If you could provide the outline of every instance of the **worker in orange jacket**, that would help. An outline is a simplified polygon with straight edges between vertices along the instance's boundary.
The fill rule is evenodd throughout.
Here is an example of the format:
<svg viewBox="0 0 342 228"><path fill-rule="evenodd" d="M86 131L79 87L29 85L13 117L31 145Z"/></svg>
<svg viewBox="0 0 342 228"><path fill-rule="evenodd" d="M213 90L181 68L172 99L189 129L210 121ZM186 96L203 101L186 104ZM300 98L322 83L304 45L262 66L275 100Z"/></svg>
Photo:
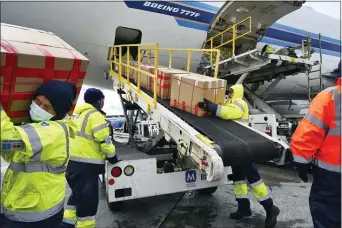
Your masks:
<svg viewBox="0 0 342 228"><path fill-rule="evenodd" d="M330 87L320 92L313 100L307 114L301 122L292 137L291 148L293 154L295 166L300 177L304 182L308 181L307 173L312 167L313 180L309 200L310 209L313 222L315 228L341 228L341 78L337 82L336 86ZM341 68L339 63L339 76L341 77Z"/></svg>

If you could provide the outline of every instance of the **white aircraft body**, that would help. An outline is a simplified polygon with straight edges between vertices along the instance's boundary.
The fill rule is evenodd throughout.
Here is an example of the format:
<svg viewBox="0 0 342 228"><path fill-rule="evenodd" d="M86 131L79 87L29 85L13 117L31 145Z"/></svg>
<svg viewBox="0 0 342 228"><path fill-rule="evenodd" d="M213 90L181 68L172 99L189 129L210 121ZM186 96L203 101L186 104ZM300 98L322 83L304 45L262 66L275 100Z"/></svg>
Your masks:
<svg viewBox="0 0 342 228"><path fill-rule="evenodd" d="M265 25L267 29L263 36L255 46L260 49L266 44L270 44L277 50L286 46L298 46L307 35L311 36L314 52L311 59L320 60L318 34L321 33L323 59L322 64L323 75L334 71L339 63L341 51L340 38L340 20L331 17L317 12L303 5L297 9L286 11L290 6L286 3L279 1L283 5L275 6L279 2L262 2L252 1L248 2L232 1L225 2L173 1L131 1L123 0L114 2L1 2L1 22L38 29L50 31L56 34L90 59L90 66L84 83L88 85L97 86L105 88L112 88L112 84L104 79L103 72L108 69L107 50L110 45L128 43L138 41L142 43L159 43L159 47L178 48L200 48L207 39L208 33L218 21L216 16L221 12L239 4L249 8L251 13L255 3L264 9L253 13L252 18L253 26ZM294 76L289 76L282 80L266 99L270 100L304 100L308 98L308 80L305 74L301 73ZM184 69L186 65L186 53L176 52L173 56L173 68ZM191 68L191 72L196 72L201 56L194 53ZM328 77L323 77L323 86L328 87L335 83L335 79ZM160 52L160 64L168 64L168 53ZM267 82L255 92L261 94L271 82ZM244 18L251 15L247 12L240 12L239 18ZM315 72L311 77L318 77L319 72ZM315 86L318 86L319 80L315 80ZM235 10L228 13L235 14Z"/></svg>

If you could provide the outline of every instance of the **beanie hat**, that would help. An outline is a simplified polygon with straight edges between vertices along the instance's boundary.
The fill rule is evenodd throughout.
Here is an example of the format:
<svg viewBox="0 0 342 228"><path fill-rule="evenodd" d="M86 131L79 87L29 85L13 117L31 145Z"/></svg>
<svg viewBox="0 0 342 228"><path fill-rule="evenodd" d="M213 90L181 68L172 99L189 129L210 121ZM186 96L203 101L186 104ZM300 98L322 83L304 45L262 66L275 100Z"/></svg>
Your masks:
<svg viewBox="0 0 342 228"><path fill-rule="evenodd" d="M84 101L87 103L94 105L99 101L102 99L106 98L105 97L101 90L94 88L91 88L87 89L84 95Z"/></svg>
<svg viewBox="0 0 342 228"><path fill-rule="evenodd" d="M42 84L36 91L33 98L34 100L37 96L41 95L45 96L50 102L56 113L56 116L52 119L56 120L60 120L63 119L71 108L74 100L75 100L77 94L77 90L76 86L69 82L65 82L54 80L52 80Z"/></svg>

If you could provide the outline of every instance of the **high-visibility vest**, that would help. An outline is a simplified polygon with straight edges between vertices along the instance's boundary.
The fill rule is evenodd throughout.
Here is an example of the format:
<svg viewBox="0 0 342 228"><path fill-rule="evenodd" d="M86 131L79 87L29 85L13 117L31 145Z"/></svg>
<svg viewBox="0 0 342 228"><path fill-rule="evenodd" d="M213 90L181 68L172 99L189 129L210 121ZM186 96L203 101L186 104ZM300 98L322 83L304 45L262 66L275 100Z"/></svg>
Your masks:
<svg viewBox="0 0 342 228"><path fill-rule="evenodd" d="M37 123L32 123L19 126L14 126L9 120L7 123L7 129L1 132L1 155L5 161L10 162L9 166L4 177L1 198L1 204L5 216L9 219L22 222L32 222L44 220L54 215L63 209L66 188L65 173L69 159L69 138L73 131L68 122L69 121L48 121ZM5 111L1 111L1 116L6 115Z"/></svg>
<svg viewBox="0 0 342 228"><path fill-rule="evenodd" d="M223 119L236 120L246 125L248 125L249 119L249 112L247 103L243 100L243 93L244 95L243 85L239 84L235 85L230 88L234 91L233 97L229 99L228 100L225 105L221 106L219 105L215 114L219 117Z"/></svg>
<svg viewBox="0 0 342 228"><path fill-rule="evenodd" d="M109 125L102 114L90 104L85 103L75 107L75 114L74 120L78 127L76 134L75 140L73 140L73 148L70 159L71 161L94 164L104 164L106 158L110 158L115 156L115 148L111 141L109 129Z"/></svg>
<svg viewBox="0 0 342 228"><path fill-rule="evenodd" d="M341 85L327 88L318 94L313 100L307 114L301 122L292 137L291 144L291 148L295 162L306 164L312 162L317 166L323 169L334 172L340 173L341 167Z"/></svg>

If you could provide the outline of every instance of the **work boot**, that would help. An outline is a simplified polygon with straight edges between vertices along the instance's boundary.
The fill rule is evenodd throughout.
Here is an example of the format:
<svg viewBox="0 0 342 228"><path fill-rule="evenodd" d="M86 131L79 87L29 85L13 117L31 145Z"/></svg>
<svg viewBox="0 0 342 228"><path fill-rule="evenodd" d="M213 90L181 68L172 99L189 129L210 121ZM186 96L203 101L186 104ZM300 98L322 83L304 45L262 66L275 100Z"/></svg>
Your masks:
<svg viewBox="0 0 342 228"><path fill-rule="evenodd" d="M280 212L280 210L277 206L273 205L271 209L268 211L266 211L265 228L271 228L275 227L275 226L277 223L277 218Z"/></svg>
<svg viewBox="0 0 342 228"><path fill-rule="evenodd" d="M252 214L250 207L250 203L248 199L239 199L238 202L238 210L235 212L230 214L230 218L236 220L241 220L242 218L251 216Z"/></svg>

